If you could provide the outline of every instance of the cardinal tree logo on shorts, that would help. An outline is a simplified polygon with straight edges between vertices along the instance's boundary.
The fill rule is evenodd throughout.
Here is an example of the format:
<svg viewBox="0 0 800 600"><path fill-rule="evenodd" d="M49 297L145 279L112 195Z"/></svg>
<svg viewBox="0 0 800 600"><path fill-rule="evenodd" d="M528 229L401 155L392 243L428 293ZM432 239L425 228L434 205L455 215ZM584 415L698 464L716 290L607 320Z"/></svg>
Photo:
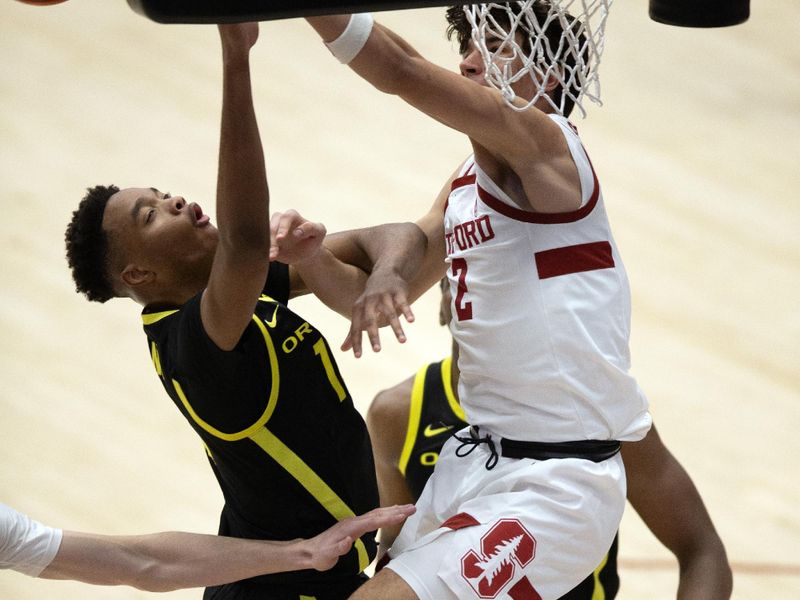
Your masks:
<svg viewBox="0 0 800 600"><path fill-rule="evenodd" d="M535 555L536 540L517 519L501 519L481 538L480 551L470 550L461 558L461 569L462 575L481 598L495 598L514 577L517 568L522 569L532 561ZM526 576L508 591L512 598L539 598ZM522 594L514 594L516 590Z"/></svg>

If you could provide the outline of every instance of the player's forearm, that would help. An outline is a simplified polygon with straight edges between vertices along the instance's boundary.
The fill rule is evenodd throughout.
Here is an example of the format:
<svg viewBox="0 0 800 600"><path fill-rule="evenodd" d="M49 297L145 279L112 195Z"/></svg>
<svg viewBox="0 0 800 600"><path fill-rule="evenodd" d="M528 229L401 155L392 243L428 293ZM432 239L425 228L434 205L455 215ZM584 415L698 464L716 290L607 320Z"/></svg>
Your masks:
<svg viewBox="0 0 800 600"><path fill-rule="evenodd" d="M263 152L253 104L249 59L249 45L238 40L226 39L226 34L222 32L223 56L223 91L217 190L217 216L221 243L246 250L251 249L263 257L269 247L269 198Z"/></svg>
<svg viewBox="0 0 800 600"><path fill-rule="evenodd" d="M706 600L727 600L731 597L733 585L732 573L726 557L725 551L720 542L718 546L701 549L695 554L684 558L681 562L677 600L693 600L699 598Z"/></svg>
<svg viewBox="0 0 800 600"><path fill-rule="evenodd" d="M408 282L415 278L426 255L428 240L421 228L413 223L392 223L372 227L343 231L328 235L324 245L342 262L355 266L369 274L379 271L389 271L395 273ZM413 298L415 298L427 289L429 285Z"/></svg>
<svg viewBox="0 0 800 600"><path fill-rule="evenodd" d="M292 265L302 280L305 288L316 296L331 309L348 318L351 317L353 305L358 297L363 293L367 278L367 274L358 267L343 262L336 258L329 249L323 247L314 258Z"/></svg>
<svg viewBox="0 0 800 600"><path fill-rule="evenodd" d="M281 542L237 539L210 535L196 536L192 534L174 533L165 533L142 537L142 542L138 549L143 555L151 557L150 568L136 577L135 587L160 591L167 591L188 587L201 587L226 583L261 575L310 568L309 554L305 552L300 542Z"/></svg>
<svg viewBox="0 0 800 600"><path fill-rule="evenodd" d="M61 547L55 559L40 576L51 579L70 579L98 585L126 585L149 591L162 592L183 588L216 585L264 574L310 568L310 555L300 542L272 542L173 532L139 536L100 536L66 531Z"/></svg>
<svg viewBox="0 0 800 600"><path fill-rule="evenodd" d="M402 86L410 84L409 78L405 73L420 56L405 40L387 28L375 23L363 47L348 64L356 73L381 91L392 94L400 94ZM306 20L317 32L325 43L329 44L339 38L348 26L350 15L334 15L332 16L310 17Z"/></svg>
<svg viewBox="0 0 800 600"><path fill-rule="evenodd" d="M358 231L355 237L355 241L361 249L371 264L370 272L374 273L382 271L395 273L403 279L408 282L417 274L426 251L427 239L422 230L414 223L393 223L369 228Z"/></svg>

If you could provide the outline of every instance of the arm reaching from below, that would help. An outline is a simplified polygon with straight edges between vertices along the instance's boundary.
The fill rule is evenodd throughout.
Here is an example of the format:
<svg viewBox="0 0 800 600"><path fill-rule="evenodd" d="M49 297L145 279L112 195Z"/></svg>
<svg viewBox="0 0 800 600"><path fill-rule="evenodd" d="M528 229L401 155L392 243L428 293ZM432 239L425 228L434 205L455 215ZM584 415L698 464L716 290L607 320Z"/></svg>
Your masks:
<svg viewBox="0 0 800 600"><path fill-rule="evenodd" d="M663 443L654 426L642 441L623 444L622 453L628 475L628 499L651 531L677 558L680 566L680 578L677 599L682 600L701 598L708 600L728 600L732 592L732 575L723 543L716 531L699 493L687 472Z"/></svg>
<svg viewBox="0 0 800 600"><path fill-rule="evenodd" d="M343 520L311 539L280 542L243 539L181 532L167 532L136 536L109 536L65 531L58 553L40 577L51 579L70 579L100 585L126 585L149 591L162 592L184 588L217 585L265 574L306 569L328 570L335 565L339 557L349 551L354 540L369 531L401 523L415 511L412 505L376 509L365 514Z"/></svg>

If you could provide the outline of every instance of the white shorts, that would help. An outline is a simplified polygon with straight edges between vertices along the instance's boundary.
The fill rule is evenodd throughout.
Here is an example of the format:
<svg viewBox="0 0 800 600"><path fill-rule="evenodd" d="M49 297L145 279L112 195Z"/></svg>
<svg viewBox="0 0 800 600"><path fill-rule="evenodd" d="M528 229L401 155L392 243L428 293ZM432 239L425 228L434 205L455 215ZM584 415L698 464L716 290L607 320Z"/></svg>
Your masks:
<svg viewBox="0 0 800 600"><path fill-rule="evenodd" d="M461 443L452 437L444 446L434 471L417 504L417 512L407 520L389 553L391 560L386 566L405 580L421 600L436 600L484 598L522 600L556 600L573 588L597 567L610 547L619 526L626 500L625 469L619 454L600 463L574 458L544 460L500 458L492 470L485 469L490 452L486 444L479 445L468 456L457 457L455 451ZM459 435L468 435L466 428Z"/></svg>

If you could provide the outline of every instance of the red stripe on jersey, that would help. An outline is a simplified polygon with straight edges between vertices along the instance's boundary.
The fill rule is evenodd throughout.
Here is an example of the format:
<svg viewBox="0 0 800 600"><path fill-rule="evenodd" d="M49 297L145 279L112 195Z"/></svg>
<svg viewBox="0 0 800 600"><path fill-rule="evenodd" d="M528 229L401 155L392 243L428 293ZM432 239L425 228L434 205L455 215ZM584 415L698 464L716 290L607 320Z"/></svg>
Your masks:
<svg viewBox="0 0 800 600"><path fill-rule="evenodd" d="M535 589L527 577L523 577L513 586L509 590L508 595L514 600L542 600L541 596Z"/></svg>
<svg viewBox="0 0 800 600"><path fill-rule="evenodd" d="M457 188L465 186L474 184L476 179L476 174L468 174L457 178L452 182L451 187L451 192Z"/></svg>
<svg viewBox="0 0 800 600"><path fill-rule="evenodd" d="M467 513L458 513L442 523L440 527L446 527L455 530L470 526L478 525L480 523L475 518Z"/></svg>
<svg viewBox="0 0 800 600"><path fill-rule="evenodd" d="M536 264L540 279L544 279L568 274L614 267L615 265L610 243L606 241L557 248L535 253Z"/></svg>
<svg viewBox="0 0 800 600"><path fill-rule="evenodd" d="M592 168L593 180L593 189L592 194L588 202L576 211L557 213L546 213L526 211L509 205L495 197L479 185L477 186L478 194L483 202L497 212L513 219L524 222L542 224L558 224L575 222L589 215L594 208L599 198L599 185L596 175Z"/></svg>

